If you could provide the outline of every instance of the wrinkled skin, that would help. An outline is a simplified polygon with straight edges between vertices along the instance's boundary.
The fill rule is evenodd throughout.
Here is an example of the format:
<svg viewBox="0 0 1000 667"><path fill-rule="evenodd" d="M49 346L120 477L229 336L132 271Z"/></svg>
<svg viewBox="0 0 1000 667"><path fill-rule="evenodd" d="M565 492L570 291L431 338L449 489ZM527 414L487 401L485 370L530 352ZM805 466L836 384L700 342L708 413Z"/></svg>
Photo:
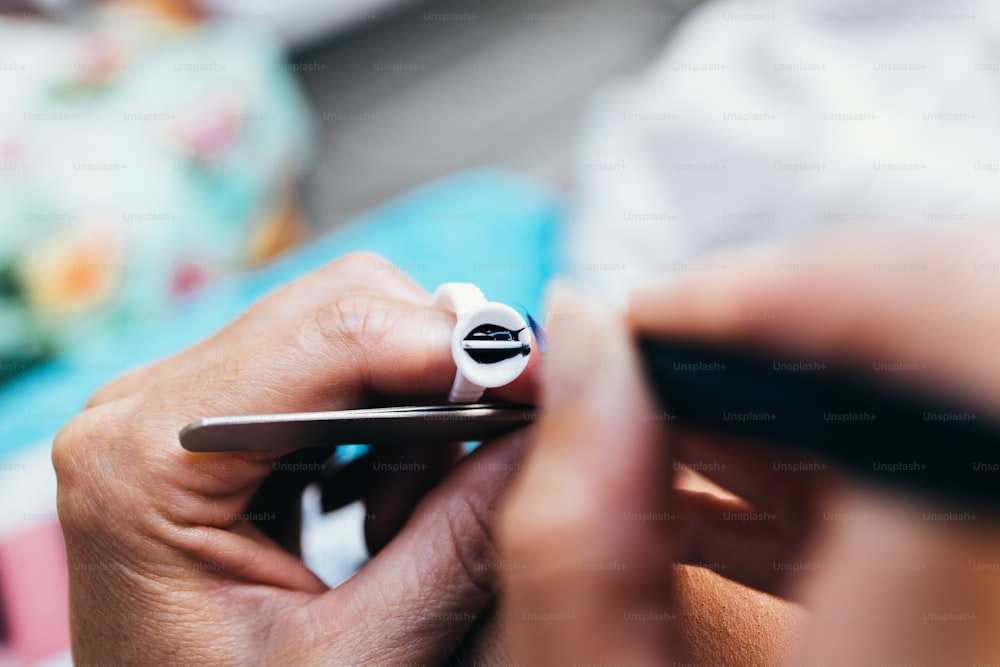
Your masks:
<svg viewBox="0 0 1000 667"><path fill-rule="evenodd" d="M473 661L502 655L503 647L488 615L496 580L491 516L519 461L523 435L491 442L458 463L458 445L383 448L342 473L321 479L327 510L361 498L367 505L366 537L375 557L352 579L331 591L297 556L301 490L318 475L277 469L285 462L320 462L330 451L193 453L181 449L176 435L182 426L200 416L356 408L368 405L442 400L455 376L448 346L455 316L429 306L429 296L377 255L351 255L275 292L215 336L177 356L125 375L100 391L60 433L52 452L59 483L58 503L69 563L73 654L77 663L184 665L440 664L451 658ZM521 381L503 389L502 399L532 400L531 366ZM415 464L406 472L374 472L377 460Z"/></svg>

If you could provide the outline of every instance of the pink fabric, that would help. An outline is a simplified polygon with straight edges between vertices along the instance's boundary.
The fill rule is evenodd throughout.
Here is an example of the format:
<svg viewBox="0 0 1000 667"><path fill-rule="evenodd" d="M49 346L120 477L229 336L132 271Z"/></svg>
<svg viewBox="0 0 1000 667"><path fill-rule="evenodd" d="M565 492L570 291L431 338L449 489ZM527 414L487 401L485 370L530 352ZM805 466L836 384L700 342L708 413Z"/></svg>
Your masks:
<svg viewBox="0 0 1000 667"><path fill-rule="evenodd" d="M0 541L0 603L5 624L7 649L20 661L31 662L65 650L69 644L67 569L61 532L58 522L52 521L32 527L24 532L9 535Z"/></svg>

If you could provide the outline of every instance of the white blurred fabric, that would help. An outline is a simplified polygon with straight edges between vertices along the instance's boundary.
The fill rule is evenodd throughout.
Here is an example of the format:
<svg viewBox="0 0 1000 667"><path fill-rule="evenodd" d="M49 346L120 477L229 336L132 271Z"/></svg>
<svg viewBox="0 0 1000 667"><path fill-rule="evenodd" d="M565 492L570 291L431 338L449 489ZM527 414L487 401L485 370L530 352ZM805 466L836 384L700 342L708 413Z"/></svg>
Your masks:
<svg viewBox="0 0 1000 667"><path fill-rule="evenodd" d="M919 224L942 226L984 222L1000 210L1000 84L1000 4L994 2L918 0L779 0L774 2L727 0L700 5L680 26L660 58L640 77L604 88L588 112L576 166L575 226L570 241L570 270L619 300L630 286L662 272L711 270L687 259L706 249L742 240L780 238L825 225L851 223L864 225Z"/></svg>

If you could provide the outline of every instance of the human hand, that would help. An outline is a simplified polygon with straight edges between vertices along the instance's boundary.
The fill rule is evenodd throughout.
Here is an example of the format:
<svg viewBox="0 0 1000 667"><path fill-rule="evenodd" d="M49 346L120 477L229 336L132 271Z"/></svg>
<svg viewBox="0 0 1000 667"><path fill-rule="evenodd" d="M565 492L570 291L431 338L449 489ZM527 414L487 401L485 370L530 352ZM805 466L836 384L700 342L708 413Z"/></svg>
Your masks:
<svg viewBox="0 0 1000 667"><path fill-rule="evenodd" d="M628 331L612 315L563 292L554 299L543 407L523 476L515 484L500 520L501 551L514 566L505 572L504 616L518 659L528 664L606 663L611 664L777 664L796 656L805 664L969 664L997 659L991 630L999 619L995 571L979 565L1000 561L1000 545L984 515L959 529L935 520L946 507L856 484L820 461L762 443L663 428L665 409L650 402L631 342L634 335L672 337L778 350L794 358L837 359L871 369L872 361L915 361L921 373L887 380L922 385L983 413L996 411L999 318L989 306L1000 294L998 272L984 273L996 233L956 239L925 238L908 243L871 236L832 238L792 247L735 251L711 258L726 270L636 292L628 309ZM691 568L671 568L671 563L698 563L715 572L716 589L691 586ZM721 576L770 594L733 593ZM811 611L804 617L772 595L789 596ZM672 476L689 477L694 468L711 482L673 483Z"/></svg>
<svg viewBox="0 0 1000 667"><path fill-rule="evenodd" d="M493 598L495 567L490 525L493 509L519 459L522 436L516 434L484 446L456 466L457 444L407 449L404 444L372 454L415 471L339 475L326 483L324 503L332 507L361 497L373 519L365 524L369 545L378 554L345 584L331 590L296 557L300 493L316 474L289 472L289 460L319 462L325 454L279 451L200 454L183 451L176 436L182 426L200 416L355 408L392 399L402 402L446 396L455 372L449 344L455 316L429 306L429 297L382 258L360 253L340 260L273 293L215 336L175 357L127 374L102 390L59 434L52 452L59 483L58 507L67 549L74 659L79 663L220 665L233 664L426 664L443 662L453 654ZM531 400L531 380L528 376L497 392L515 400ZM497 637L477 634L480 649L500 651Z"/></svg>

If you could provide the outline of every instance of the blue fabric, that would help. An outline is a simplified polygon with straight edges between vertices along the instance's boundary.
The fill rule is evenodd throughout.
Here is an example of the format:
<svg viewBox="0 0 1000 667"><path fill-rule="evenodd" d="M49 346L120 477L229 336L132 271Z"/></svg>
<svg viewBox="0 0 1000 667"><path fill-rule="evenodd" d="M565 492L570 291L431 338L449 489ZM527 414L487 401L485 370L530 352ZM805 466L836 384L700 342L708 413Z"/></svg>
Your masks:
<svg viewBox="0 0 1000 667"><path fill-rule="evenodd" d="M99 386L129 368L174 353L220 328L267 292L346 253L362 249L376 251L399 266L429 290L446 281L475 281L490 299L520 305L537 314L545 282L557 271L561 204L556 194L532 181L508 172L477 171L461 173L411 192L330 233L262 269L230 277L207 288L195 298L164 313L152 312L134 325L29 372L8 384L0 393L0 458L55 434Z"/></svg>

